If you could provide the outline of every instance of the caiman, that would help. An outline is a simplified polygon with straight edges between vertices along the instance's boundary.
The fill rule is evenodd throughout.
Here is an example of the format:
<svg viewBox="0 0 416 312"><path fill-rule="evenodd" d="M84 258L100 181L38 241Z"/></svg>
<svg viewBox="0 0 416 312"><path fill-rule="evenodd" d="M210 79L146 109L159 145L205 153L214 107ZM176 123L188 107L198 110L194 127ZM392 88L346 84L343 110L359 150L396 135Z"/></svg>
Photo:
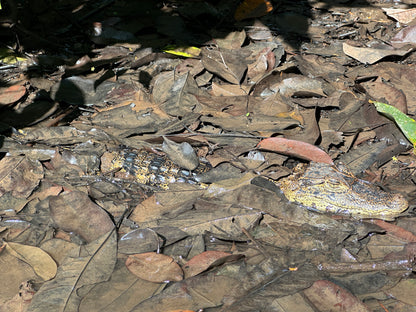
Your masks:
<svg viewBox="0 0 416 312"><path fill-rule="evenodd" d="M385 220L392 220L408 208L408 201L400 194L389 193L364 180L358 179L343 165L335 166L323 163L312 162L308 165L302 164L297 166L293 174L278 181L272 181L278 186L289 201L295 202L311 210L351 216L357 218L377 218ZM166 156L153 153L143 150L137 151L125 150L121 152L109 153L111 160L110 170L117 168L134 177L137 182L165 189L169 187L169 183L182 182L199 185L197 175L207 171L211 168L209 164L203 163L192 172L181 168L176 165Z"/></svg>
<svg viewBox="0 0 416 312"><path fill-rule="evenodd" d="M376 218L386 220L392 220L408 208L408 202L401 194L389 193L384 191L367 181L356 178L345 166L341 165L335 166L323 163L310 162L309 166L302 164L297 166L294 173L290 176L279 181L278 184L287 199L302 205L316 211L345 215L350 215L357 218Z"/></svg>

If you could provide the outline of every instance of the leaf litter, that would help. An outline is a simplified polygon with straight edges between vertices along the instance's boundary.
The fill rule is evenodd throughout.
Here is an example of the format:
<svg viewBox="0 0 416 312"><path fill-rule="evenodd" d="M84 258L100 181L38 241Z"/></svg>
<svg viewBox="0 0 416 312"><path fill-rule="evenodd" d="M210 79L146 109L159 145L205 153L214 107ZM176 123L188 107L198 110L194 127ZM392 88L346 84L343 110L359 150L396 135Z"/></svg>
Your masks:
<svg viewBox="0 0 416 312"><path fill-rule="evenodd" d="M0 163L1 259L7 268L0 275L10 283L0 288L0 311L163 311L208 309L214 311L329 310L336 306L349 311L409 310L414 307L414 206L414 118L416 111L414 34L412 1L351 1L348 7L338 2L245 0L237 1L94 2L64 6L57 1L53 10L38 1L17 7L12 0L6 2L2 24L9 50L13 45L17 61L1 58L0 119L2 157ZM318 212L287 200L279 188L279 179L291 175L296 165L312 161L346 165L356 176L389 191L399 192L407 198L410 208L393 223L380 220L361 220ZM152 174L167 180L175 171L187 183L152 184ZM154 160L137 164L134 157L144 150ZM118 167L113 157L124 152L126 156ZM38 13L16 19L18 10ZM148 185L140 184L138 174L148 175ZM58 26L61 12L71 17ZM202 164L204 173L192 175ZM14 22L16 34L12 35L9 24Z"/></svg>

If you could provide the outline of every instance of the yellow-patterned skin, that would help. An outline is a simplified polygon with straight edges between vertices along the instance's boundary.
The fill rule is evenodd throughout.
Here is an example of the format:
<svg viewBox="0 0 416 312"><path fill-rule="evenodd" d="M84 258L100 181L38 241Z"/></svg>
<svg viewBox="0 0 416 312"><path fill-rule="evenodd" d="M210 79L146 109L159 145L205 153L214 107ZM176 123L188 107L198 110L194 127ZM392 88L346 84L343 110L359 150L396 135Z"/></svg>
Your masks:
<svg viewBox="0 0 416 312"><path fill-rule="evenodd" d="M281 179L278 183L280 188L288 200L298 203L317 211L345 215L349 215L358 218L376 218L386 220L392 220L408 208L408 202L402 195L398 194L388 193L368 182L357 178L345 167L341 165L337 167L328 164L311 162L309 166L300 165L295 169L295 173L287 178Z"/></svg>

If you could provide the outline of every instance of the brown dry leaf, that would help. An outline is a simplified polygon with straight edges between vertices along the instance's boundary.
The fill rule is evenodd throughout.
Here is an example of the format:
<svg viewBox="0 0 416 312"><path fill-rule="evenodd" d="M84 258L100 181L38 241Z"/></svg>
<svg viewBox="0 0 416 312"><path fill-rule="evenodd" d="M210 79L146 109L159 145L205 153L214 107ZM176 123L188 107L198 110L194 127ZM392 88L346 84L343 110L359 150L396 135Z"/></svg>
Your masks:
<svg viewBox="0 0 416 312"><path fill-rule="evenodd" d="M415 294L416 290L416 281L413 279L409 279L405 280L402 280L392 288L388 290L385 291L388 295L393 297L400 301L412 306L416 306L416 298L414 294Z"/></svg>
<svg viewBox="0 0 416 312"><path fill-rule="evenodd" d="M52 218L57 227L68 232L75 232L88 242L92 242L114 228L114 224L108 214L102 208L91 201L87 194L75 190L74 192L64 193L58 196L51 196L49 199L49 206Z"/></svg>
<svg viewBox="0 0 416 312"><path fill-rule="evenodd" d="M26 93L27 89L23 86L18 85L14 85L7 88L0 88L0 105L9 105L15 103L21 99Z"/></svg>
<svg viewBox="0 0 416 312"><path fill-rule="evenodd" d="M135 207L129 219L138 223L147 222L165 217L169 217L170 215L174 215L181 211L186 211L192 209L193 204L198 197L202 195L205 191L192 185L186 184L178 183L178 189L174 189L176 184L170 184L170 190L166 192L160 192L148 198Z"/></svg>
<svg viewBox="0 0 416 312"><path fill-rule="evenodd" d="M202 59L201 59L204 66L208 71L214 73L231 83L239 85L247 69L247 66L244 59L240 55L233 51L224 49L216 49L202 48L201 51Z"/></svg>
<svg viewBox="0 0 416 312"><path fill-rule="evenodd" d="M350 292L343 288L329 281L325 280L319 280L314 283L311 287L303 291L304 294L313 305L315 307L320 311L332 311L335 307L339 307L336 309L340 311L361 312L370 312L370 309L361 301L357 297L353 296Z"/></svg>
<svg viewBox="0 0 416 312"><path fill-rule="evenodd" d="M409 22L413 21L416 16L416 10L415 8L409 9L400 9L386 8L382 8L385 13L390 17L401 23L406 24L411 23Z"/></svg>
<svg viewBox="0 0 416 312"><path fill-rule="evenodd" d="M407 44L411 44L415 45L416 43L416 25L412 25L404 28L400 31L391 39L391 43L394 47L399 48Z"/></svg>
<svg viewBox="0 0 416 312"><path fill-rule="evenodd" d="M343 43L343 50L345 54L365 64L373 64L387 56L403 56L412 51L412 49L401 50L395 49L396 50L388 49L383 49L365 48L355 47L350 45L346 43Z"/></svg>
<svg viewBox="0 0 416 312"><path fill-rule="evenodd" d="M279 117L256 114L252 116L239 116L217 117L201 116L201 121L210 123L221 127L222 129L231 131L252 132L265 132L278 133L283 130L289 127L299 125L298 121L289 117Z"/></svg>
<svg viewBox="0 0 416 312"><path fill-rule="evenodd" d="M94 311L109 312L111 311L124 312L130 311L139 303L151 297L160 291L165 287L165 284L153 283L138 278L127 269L124 262L119 259L109 281L97 284L88 293L83 299L79 307L79 312L89 312Z"/></svg>
<svg viewBox="0 0 416 312"><path fill-rule="evenodd" d="M225 252L219 251L215 251L206 251L200 254L195 256L190 260L183 266L183 270L186 278L188 278L199 274L209 269L222 264L226 262L235 261L244 256L242 255L235 255Z"/></svg>
<svg viewBox="0 0 416 312"><path fill-rule="evenodd" d="M317 79L310 78L303 76L298 76L294 77L288 78L282 80L281 82L270 87L273 90L277 91L284 96L289 97L325 97L326 95L323 89L324 84L325 83Z"/></svg>
<svg viewBox="0 0 416 312"><path fill-rule="evenodd" d="M36 280L40 281L39 277L35 273L32 267L27 263L21 260L14 255L13 250L11 254L9 251L11 249L3 247L0 254L0 259L2 267L2 270L0 270L0 277L1 281L3 281L0 285L0 302L4 301L9 300L15 295L19 292L19 287L21 283L27 281L32 280Z"/></svg>
<svg viewBox="0 0 416 312"><path fill-rule="evenodd" d="M180 309L198 310L213 307L219 307L223 305L225 297L229 294L236 294L236 289L240 284L239 280L226 276L217 276L208 275L187 279L171 285L168 290L157 294L137 305L131 312L154 312L156 306L159 311L168 311Z"/></svg>
<svg viewBox="0 0 416 312"><path fill-rule="evenodd" d="M153 230L149 229L136 229L129 232L121 237L118 246L118 252L126 254L136 254L153 251L156 251L163 243L162 239L158 237L157 233Z"/></svg>
<svg viewBox="0 0 416 312"><path fill-rule="evenodd" d="M46 281L52 279L56 274L57 268L56 264L52 258L45 252L41 248L10 242L6 243L6 250L12 255L30 265L38 276L42 278L42 280Z"/></svg>
<svg viewBox="0 0 416 312"><path fill-rule="evenodd" d="M297 157L311 161L324 163L333 164L331 157L321 149L315 146L308 143L293 140L289 140L284 138L273 137L262 140L257 146L257 148L280 153L291 156Z"/></svg>
<svg viewBox="0 0 416 312"><path fill-rule="evenodd" d="M163 137L164 140L162 145L162 149L173 162L180 167L185 169L192 170L196 169L199 165L199 159L191 145L187 142L177 143L171 140L166 137Z"/></svg>
<svg viewBox="0 0 416 312"><path fill-rule="evenodd" d="M218 45L220 49L226 49L231 50L240 48L243 44L246 38L246 34L244 30L240 30L242 31L237 31L226 33L225 35L221 35L221 37L217 36L215 36L214 43Z"/></svg>
<svg viewBox="0 0 416 312"><path fill-rule="evenodd" d="M32 160L24 156L19 156L15 157L4 157L0 162L0 197L9 191L15 197L22 198L26 198L33 192L34 188L38 185L41 178L43 178L43 168L40 162L36 160Z"/></svg>
<svg viewBox="0 0 416 312"><path fill-rule="evenodd" d="M89 244L80 246L72 250L58 269L57 275L54 279L43 284L34 297L28 311L29 312L60 311L78 311L81 300L86 293L81 291L82 289L86 290L98 283L104 282L109 279L113 271L116 262L117 246L117 236L116 231L112 230Z"/></svg>
<svg viewBox="0 0 416 312"><path fill-rule="evenodd" d="M368 93L370 97L378 101L389 104L397 108L404 113L407 114L407 104L406 97L403 91L398 89L386 83L384 83L381 79L373 82L366 82L362 83Z"/></svg>
<svg viewBox="0 0 416 312"><path fill-rule="evenodd" d="M223 96L221 97L228 96L243 96L247 94L247 93L240 85L230 84L221 84L214 82L212 84L212 94L215 96Z"/></svg>
<svg viewBox="0 0 416 312"><path fill-rule="evenodd" d="M251 80L249 81L255 82L261 79L265 73L269 70L273 69L275 61L274 63L273 61L274 57L275 57L270 47L266 48L264 48L257 56L256 60L252 63L248 65L247 74L247 78ZM271 67L269 67L269 63L272 63Z"/></svg>
<svg viewBox="0 0 416 312"><path fill-rule="evenodd" d="M198 102L196 96L202 93L199 89L192 75L188 72L181 75L175 75L175 71L171 71L167 72L164 72L155 77L153 89L153 101L158 104L163 111L172 116L182 116L193 111L198 106Z"/></svg>
<svg viewBox="0 0 416 312"><path fill-rule="evenodd" d="M53 146L69 144L81 143L86 141L89 139L88 134L86 131L79 130L74 127L70 126L61 126L59 127L51 127L47 128L43 127L41 128L37 128L25 134L22 138L22 142L31 142L42 143Z"/></svg>
<svg viewBox="0 0 416 312"><path fill-rule="evenodd" d="M144 280L157 283L165 283L169 281L181 281L183 278L183 272L179 265L170 257L166 255L160 254L153 252L149 252L147 253L137 254L131 255L127 258L126 262L126 266L131 273Z"/></svg>

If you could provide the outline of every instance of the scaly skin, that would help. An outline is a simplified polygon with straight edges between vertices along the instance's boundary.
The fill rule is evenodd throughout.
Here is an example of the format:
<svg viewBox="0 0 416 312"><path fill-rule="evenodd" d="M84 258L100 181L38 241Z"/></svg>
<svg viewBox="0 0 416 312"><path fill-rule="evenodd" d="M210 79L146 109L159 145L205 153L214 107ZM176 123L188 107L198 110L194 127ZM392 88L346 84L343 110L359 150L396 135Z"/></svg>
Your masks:
<svg viewBox="0 0 416 312"><path fill-rule="evenodd" d="M387 193L366 181L358 179L346 168L342 166L336 167L328 164L311 162L308 167L300 166L296 168L296 172L292 175L279 181L278 184L284 194L288 200L298 203L317 211L345 215L349 215L358 218L376 218L386 220L392 220L408 208L408 201L400 194Z"/></svg>
<svg viewBox="0 0 416 312"><path fill-rule="evenodd" d="M294 174L275 183L278 185L288 200L298 203L310 209L317 211L351 216L357 218L376 218L386 220L392 220L408 208L408 203L402 195L398 194L387 193L366 181L358 179L345 167L341 165L337 167L328 164L311 162L309 166L303 165L297 167ZM203 163L192 172L182 169L173 163L167 156L159 155L142 150L125 150L113 154L112 169L118 168L134 177L137 182L168 190L170 183L183 182L206 187L198 182L195 176L209 170L210 165Z"/></svg>

